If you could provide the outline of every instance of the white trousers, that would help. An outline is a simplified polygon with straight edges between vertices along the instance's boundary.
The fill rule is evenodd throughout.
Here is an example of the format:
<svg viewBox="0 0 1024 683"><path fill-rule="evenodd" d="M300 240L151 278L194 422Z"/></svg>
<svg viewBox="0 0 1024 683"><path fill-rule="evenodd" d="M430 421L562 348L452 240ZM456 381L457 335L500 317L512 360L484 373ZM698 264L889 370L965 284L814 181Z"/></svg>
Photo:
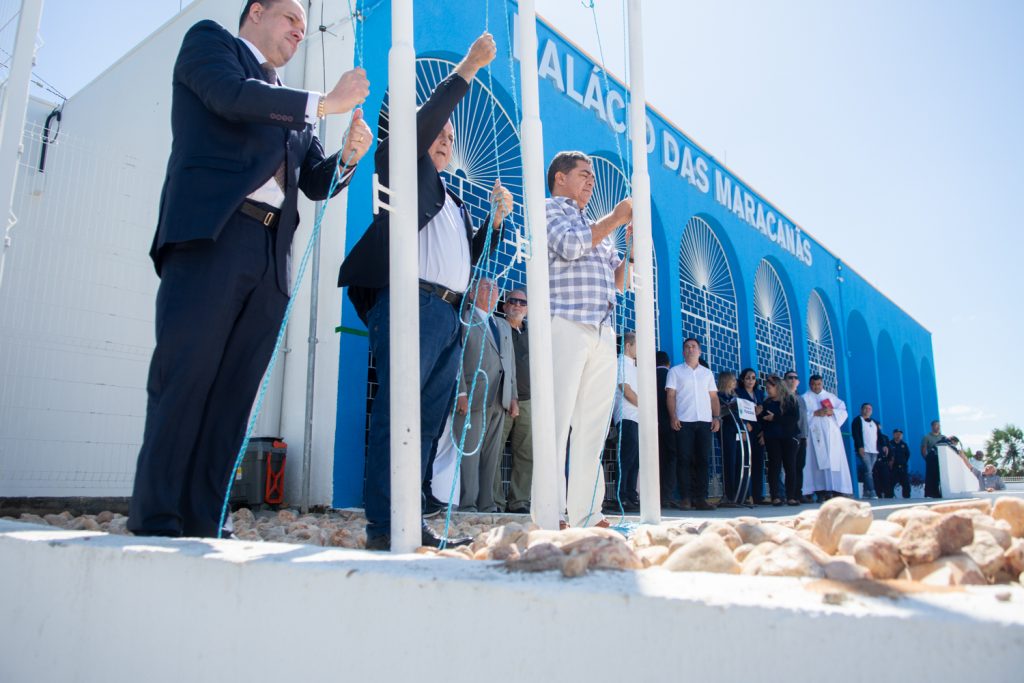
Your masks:
<svg viewBox="0 0 1024 683"><path fill-rule="evenodd" d="M567 521L572 527L593 526L604 519L601 508L605 492L605 482L601 462L611 417L617 374L614 331L608 326L594 327L553 316L551 328L552 343L556 453L558 464L557 477L559 484L559 510L567 512ZM569 460L568 485L564 476L566 461L566 446L572 427Z"/></svg>

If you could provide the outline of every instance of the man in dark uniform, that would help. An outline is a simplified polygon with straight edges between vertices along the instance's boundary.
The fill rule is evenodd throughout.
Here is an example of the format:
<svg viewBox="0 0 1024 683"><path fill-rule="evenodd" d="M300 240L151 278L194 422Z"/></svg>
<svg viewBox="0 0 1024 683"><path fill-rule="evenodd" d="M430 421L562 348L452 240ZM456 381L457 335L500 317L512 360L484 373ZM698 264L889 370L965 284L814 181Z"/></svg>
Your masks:
<svg viewBox="0 0 1024 683"><path fill-rule="evenodd" d="M889 452L892 462L892 488L899 484L902 490L902 497L906 499L910 498L911 488L908 470L910 455L908 445L903 439L903 431L897 427L893 432L893 437L889 444Z"/></svg>

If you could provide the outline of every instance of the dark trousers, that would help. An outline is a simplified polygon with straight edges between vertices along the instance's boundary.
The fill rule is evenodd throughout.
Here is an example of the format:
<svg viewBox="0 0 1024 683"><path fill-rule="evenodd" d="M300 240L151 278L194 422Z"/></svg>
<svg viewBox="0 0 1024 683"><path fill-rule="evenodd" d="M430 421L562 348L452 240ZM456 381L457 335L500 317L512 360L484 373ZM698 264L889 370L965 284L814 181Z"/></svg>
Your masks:
<svg viewBox="0 0 1024 683"><path fill-rule="evenodd" d="M872 472L874 488L877 494L883 498L894 498L892 475L892 469L890 468L889 461L880 457L875 464Z"/></svg>
<svg viewBox="0 0 1024 683"><path fill-rule="evenodd" d="M749 434L750 439L751 457L751 469L750 480L747 489L750 496L757 502L761 501L764 496L765 462L766 456L766 448L758 442L757 431Z"/></svg>
<svg viewBox="0 0 1024 683"><path fill-rule="evenodd" d="M639 467L639 452L638 423L632 420L624 419L620 423L620 434L619 453L621 473L617 483L617 493L619 501L638 502L637 484Z"/></svg>
<svg viewBox="0 0 1024 683"><path fill-rule="evenodd" d="M906 499L910 498L911 492L911 488L907 465L896 464L893 468L892 473L892 484L893 488L898 484L902 490L902 497Z"/></svg>
<svg viewBox="0 0 1024 683"><path fill-rule="evenodd" d="M676 433L667 425L663 427L659 425L659 474L662 506L676 499L677 476Z"/></svg>
<svg viewBox="0 0 1024 683"><path fill-rule="evenodd" d="M203 240L174 245L164 254L155 312L156 342L147 380L147 413L130 506L128 529L139 534L208 537L216 536L226 490L256 392L267 365L288 299L278 288L274 253L275 233L252 218L237 214L231 217L216 241Z"/></svg>
<svg viewBox="0 0 1024 683"><path fill-rule="evenodd" d="M421 464L420 481L425 480L431 452L442 429L455 387L457 369L461 353L461 330L455 308L434 294L421 290L419 294L420 328L419 352L420 356ZM367 317L370 346L375 358L379 387L371 411L364 494L368 537L378 537L390 533L390 395L391 391L390 352L390 302L388 290L382 290Z"/></svg>
<svg viewBox="0 0 1024 683"><path fill-rule="evenodd" d="M795 480L796 500L801 500L803 487L803 473L806 463L807 439L802 437L798 439L794 478Z"/></svg>
<svg viewBox="0 0 1024 683"><path fill-rule="evenodd" d="M927 453L925 460L926 467L925 478L925 496L932 498L942 498L940 483L939 465L936 449L932 448Z"/></svg>
<svg viewBox="0 0 1024 683"><path fill-rule="evenodd" d="M721 428L717 435L720 441L722 459L724 500L735 500L738 493L738 488L741 476L741 462L739 444L737 440L738 431L731 417L727 416L723 420Z"/></svg>
<svg viewBox="0 0 1024 683"><path fill-rule="evenodd" d="M695 503L706 500L708 487L708 465L712 448L711 422L682 422L680 429L676 432L677 448L677 477L682 497Z"/></svg>
<svg viewBox="0 0 1024 683"><path fill-rule="evenodd" d="M796 486L797 482L795 474L796 456L798 445L797 440L790 437L771 437L766 439L766 446L768 458L769 482L771 499L783 499L798 500L801 495L800 489ZM783 491L780 481L780 474L784 469L785 475L785 487Z"/></svg>

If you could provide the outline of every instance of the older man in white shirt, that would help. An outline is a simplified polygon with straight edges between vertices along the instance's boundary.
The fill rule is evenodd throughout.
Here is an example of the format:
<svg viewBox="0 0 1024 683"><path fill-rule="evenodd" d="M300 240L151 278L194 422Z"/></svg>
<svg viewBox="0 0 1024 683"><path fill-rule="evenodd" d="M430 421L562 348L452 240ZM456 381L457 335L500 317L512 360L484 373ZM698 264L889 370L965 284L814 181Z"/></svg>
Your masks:
<svg viewBox="0 0 1024 683"><path fill-rule="evenodd" d="M720 406L714 374L700 363L701 345L695 338L688 338L683 345L684 363L670 369L666 379L666 398L672 428L675 432L677 441L677 472L683 509L712 510L716 507L707 501L708 477L708 466L712 449L712 435L720 429Z"/></svg>

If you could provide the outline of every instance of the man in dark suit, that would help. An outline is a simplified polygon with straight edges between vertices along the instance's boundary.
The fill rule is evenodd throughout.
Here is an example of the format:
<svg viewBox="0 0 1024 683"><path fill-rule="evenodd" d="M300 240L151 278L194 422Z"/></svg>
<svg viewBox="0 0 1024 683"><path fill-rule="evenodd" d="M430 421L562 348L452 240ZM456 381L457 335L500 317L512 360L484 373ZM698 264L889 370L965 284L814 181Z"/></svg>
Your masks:
<svg viewBox="0 0 1024 683"><path fill-rule="evenodd" d="M671 365L670 356L666 351L658 350L656 356L657 399L658 411L659 465L662 507L679 507L674 503L676 499L674 492L677 480L676 473L676 440L675 433L671 427L671 421L665 397L665 387L667 375Z"/></svg>
<svg viewBox="0 0 1024 683"><path fill-rule="evenodd" d="M417 113L418 226L420 297L421 482L425 476L431 448L442 428L454 395L462 332L457 309L469 284L472 264L481 256L489 231L492 248L500 241L500 225L512 206L512 195L496 182L492 197L495 208L492 231L482 227L474 236L469 216L460 199L445 186L440 174L450 160L456 133L449 119L479 70L491 62L497 51L492 35L485 33L475 41L453 73L439 84ZM371 412L364 499L367 521L367 549L386 550L390 548L390 355L389 251L390 221L388 213L382 210L346 258L340 270L338 284L349 287L348 294L359 316L368 327L370 348L374 355L379 386ZM389 139L380 142L375 153L376 170L383 185L389 183ZM423 544L438 546L439 539L424 525Z"/></svg>
<svg viewBox="0 0 1024 683"><path fill-rule="evenodd" d="M173 140L151 254L161 281L156 300L156 344L149 372L147 414L130 507L129 529L140 535L215 537L229 479L259 382L267 366L288 299L288 254L298 221L297 190L313 200L325 199L340 162L342 177L335 190L346 186L353 166L370 146L371 132L359 116L354 116L343 149L328 159L311 128L322 116L350 111L368 96L368 82L361 68L345 73L331 92L323 94L282 87L275 72L289 61L305 33L305 10L298 0L249 0L241 17L238 38L211 20L194 24L183 40L173 72L172 124Z"/></svg>
<svg viewBox="0 0 1024 683"><path fill-rule="evenodd" d="M505 419L518 417L518 393L514 351L511 327L506 320L493 314L500 291L497 284L491 278L482 278L475 290L475 300L463 310L464 336L463 368L459 376L457 402L452 428L454 442L462 441L465 454L461 463L461 482L460 511L498 512L494 497L494 484L504 448L503 433Z"/></svg>

